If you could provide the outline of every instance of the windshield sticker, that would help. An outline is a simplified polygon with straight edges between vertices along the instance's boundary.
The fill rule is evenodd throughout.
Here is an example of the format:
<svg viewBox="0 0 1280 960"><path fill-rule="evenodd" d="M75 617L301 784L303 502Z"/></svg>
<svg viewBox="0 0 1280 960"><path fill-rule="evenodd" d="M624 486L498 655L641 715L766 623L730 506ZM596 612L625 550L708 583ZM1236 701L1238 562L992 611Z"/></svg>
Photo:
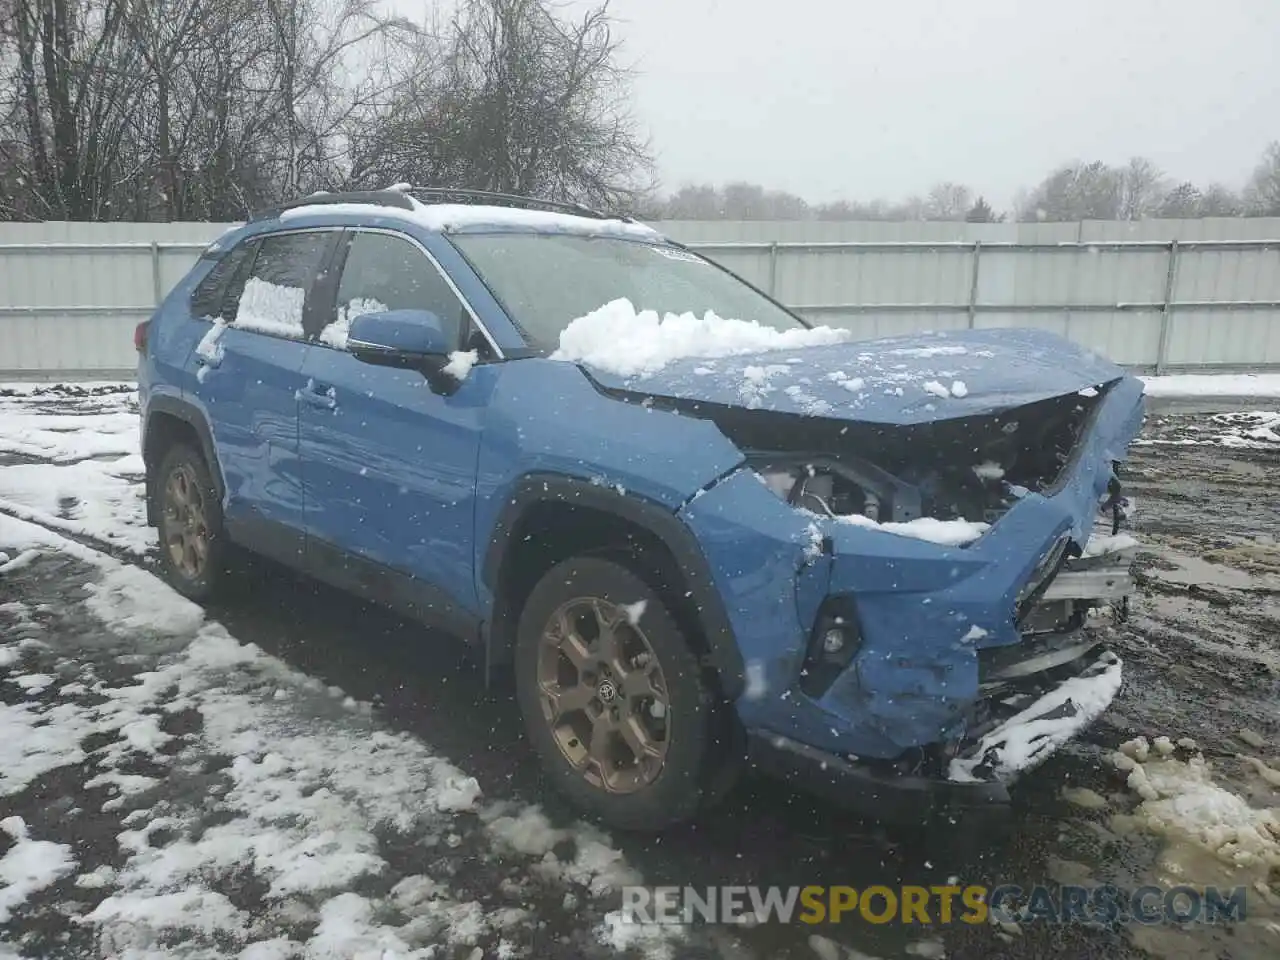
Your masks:
<svg viewBox="0 0 1280 960"><path fill-rule="evenodd" d="M650 246L649 249L661 256L668 259L686 262L692 262L701 264L706 262L695 254L676 248L661 246Z"/></svg>

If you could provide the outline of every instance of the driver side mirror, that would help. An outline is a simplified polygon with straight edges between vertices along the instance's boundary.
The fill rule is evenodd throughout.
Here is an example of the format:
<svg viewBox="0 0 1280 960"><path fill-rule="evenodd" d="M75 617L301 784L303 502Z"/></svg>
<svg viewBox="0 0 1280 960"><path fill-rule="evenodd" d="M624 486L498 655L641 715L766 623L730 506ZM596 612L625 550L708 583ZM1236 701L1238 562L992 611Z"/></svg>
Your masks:
<svg viewBox="0 0 1280 960"><path fill-rule="evenodd" d="M454 348L447 337L438 316L431 311L410 309L361 314L351 322L346 341L347 350L360 361L376 365L429 369L443 366Z"/></svg>

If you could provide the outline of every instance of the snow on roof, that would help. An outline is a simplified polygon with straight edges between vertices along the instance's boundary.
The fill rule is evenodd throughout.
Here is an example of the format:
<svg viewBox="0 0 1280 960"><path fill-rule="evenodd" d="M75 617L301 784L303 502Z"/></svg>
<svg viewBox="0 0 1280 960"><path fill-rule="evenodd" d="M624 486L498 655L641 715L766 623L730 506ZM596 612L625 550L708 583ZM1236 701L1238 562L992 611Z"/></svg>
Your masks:
<svg viewBox="0 0 1280 960"><path fill-rule="evenodd" d="M620 298L570 322L560 335L558 349L551 355L551 359L581 362L618 376L651 375L674 361L689 358L720 358L776 350L789 350L849 341L854 337L852 331L825 327L803 328L781 331L750 321L722 318L708 310L701 318L691 313L658 315L654 310L637 310L627 298Z"/></svg>
<svg viewBox="0 0 1280 960"><path fill-rule="evenodd" d="M306 204L281 211L280 220L322 215L354 215L404 220L433 231L458 232L490 228L563 233L592 236L608 236L661 242L664 238L659 232L643 224L616 219L602 219L586 216L502 206L455 204L424 204L411 197L414 209L367 203Z"/></svg>
<svg viewBox="0 0 1280 960"><path fill-rule="evenodd" d="M604 219L554 212L497 206L454 204L425 205L414 201L417 206L416 219L430 229L444 231L458 231L470 228L496 226L546 231L618 236L639 239L660 240L663 236L650 227L617 219Z"/></svg>
<svg viewBox="0 0 1280 960"><path fill-rule="evenodd" d="M380 217L389 218L412 219L412 212L404 209L376 204L351 202L352 203L325 203L307 204L286 209L280 212L279 219L283 221L319 215Z"/></svg>

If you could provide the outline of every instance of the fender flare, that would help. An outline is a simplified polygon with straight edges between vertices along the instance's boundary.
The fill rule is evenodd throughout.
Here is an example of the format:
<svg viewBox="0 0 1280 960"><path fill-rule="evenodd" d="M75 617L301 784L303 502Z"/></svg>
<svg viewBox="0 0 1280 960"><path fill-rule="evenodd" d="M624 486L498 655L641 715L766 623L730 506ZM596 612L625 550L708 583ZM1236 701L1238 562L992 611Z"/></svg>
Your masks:
<svg viewBox="0 0 1280 960"><path fill-rule="evenodd" d="M520 477L494 523L481 568L482 582L494 592L513 534L526 512L538 503L553 502L578 505L614 515L647 531L666 547L677 564L695 608L707 649L708 664L718 677L724 696L732 702L745 690L745 665L723 602L716 586L708 563L695 536L672 511L652 501L615 492L610 488L563 475L532 473ZM494 664L494 630L485 630L486 661Z"/></svg>
<svg viewBox="0 0 1280 960"><path fill-rule="evenodd" d="M152 467L156 465L154 455L146 449L146 439L150 430L153 416L159 414L170 416L188 425L197 436L201 451L209 467L219 501L225 499L225 483L216 454L211 430L203 412L193 404L178 397L162 394L152 396L146 405L142 429L142 457L147 467L146 476L146 490L148 522L154 524L153 510L154 506L154 479Z"/></svg>

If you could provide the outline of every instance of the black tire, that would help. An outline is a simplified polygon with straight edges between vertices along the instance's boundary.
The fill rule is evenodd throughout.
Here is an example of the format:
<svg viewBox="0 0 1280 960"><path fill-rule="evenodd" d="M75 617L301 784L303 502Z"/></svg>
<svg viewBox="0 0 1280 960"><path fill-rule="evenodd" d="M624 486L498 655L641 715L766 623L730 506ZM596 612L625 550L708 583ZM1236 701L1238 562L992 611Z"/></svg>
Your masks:
<svg viewBox="0 0 1280 960"><path fill-rule="evenodd" d="M176 443L165 452L158 467L154 486L159 544L159 565L164 578L173 589L193 601L204 602L213 598L224 582L228 568L229 548L223 525L222 509L209 468L201 454L185 444ZM198 571L187 570L176 559L168 544L178 522L175 515L176 501L171 491L170 478L183 471L199 496L199 515L207 532L207 550Z"/></svg>
<svg viewBox="0 0 1280 960"><path fill-rule="evenodd" d="M704 804L726 793L725 741L718 733L725 728L725 706L712 687L666 604L645 580L618 563L593 557L578 557L560 563L545 574L531 592L519 619L514 665L517 696L529 739L540 760L547 781L589 818L621 830L656 831L693 818ZM618 605L646 603L638 625L663 677L667 702L663 710L666 748L659 772L646 784L626 793L610 792L572 764L557 741L552 722L545 717L538 675L544 632L554 614L566 604L587 596Z"/></svg>

